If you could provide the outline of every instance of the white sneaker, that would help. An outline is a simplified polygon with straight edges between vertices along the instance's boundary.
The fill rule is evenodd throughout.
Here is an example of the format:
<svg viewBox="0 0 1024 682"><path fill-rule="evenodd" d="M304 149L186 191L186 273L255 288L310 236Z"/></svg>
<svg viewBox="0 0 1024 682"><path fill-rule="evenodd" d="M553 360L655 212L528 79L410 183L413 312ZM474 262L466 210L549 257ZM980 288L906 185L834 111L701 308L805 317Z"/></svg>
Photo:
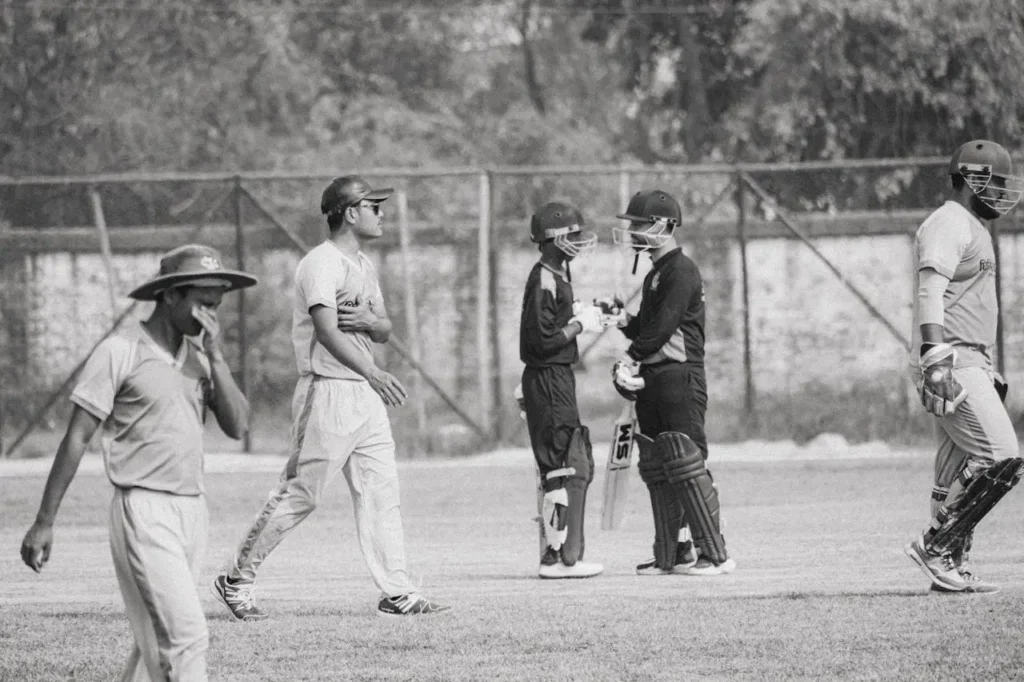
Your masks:
<svg viewBox="0 0 1024 682"><path fill-rule="evenodd" d="M920 538L905 546L905 552L922 570L937 587L950 592L961 592L967 590L968 584L961 575L949 554L936 556L930 553L924 548L923 542Z"/></svg>
<svg viewBox="0 0 1024 682"><path fill-rule="evenodd" d="M538 572L539 577L545 579L562 579L585 578L597 576L603 572L603 564L579 561L572 566L567 566L561 562L551 565L540 565Z"/></svg>

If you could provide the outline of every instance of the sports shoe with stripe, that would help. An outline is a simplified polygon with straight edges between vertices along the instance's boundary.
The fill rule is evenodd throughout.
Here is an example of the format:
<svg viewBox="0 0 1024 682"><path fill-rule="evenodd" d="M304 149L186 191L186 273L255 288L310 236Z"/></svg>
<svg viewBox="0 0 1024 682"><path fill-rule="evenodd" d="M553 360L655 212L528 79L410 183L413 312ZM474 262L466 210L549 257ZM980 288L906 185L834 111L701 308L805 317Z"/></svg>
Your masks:
<svg viewBox="0 0 1024 682"><path fill-rule="evenodd" d="M943 593L953 593L992 594L1000 591L1000 587L992 583L988 583L972 573L965 565L961 564L957 569L966 586L962 591L951 590L933 583L930 588L932 592Z"/></svg>
<svg viewBox="0 0 1024 682"><path fill-rule="evenodd" d="M924 545L923 538L918 538L905 547L905 552L922 570L929 578L935 586L949 592L962 592L966 590L968 585L949 554L936 555L929 552Z"/></svg>
<svg viewBox="0 0 1024 682"><path fill-rule="evenodd" d="M697 555L697 551L691 540L681 541L677 546L677 556L675 564L671 570L664 570L657 567L656 562L654 558L649 559L637 565L635 571L636 575L649 576L681 574L685 574L687 569L697 563L698 559Z"/></svg>
<svg viewBox="0 0 1024 682"><path fill-rule="evenodd" d="M234 619L240 621L257 621L266 619L269 615L255 604L254 592L255 584L251 582L245 583L232 583L225 573L221 573L214 581L211 588L214 595L228 610Z"/></svg>
<svg viewBox="0 0 1024 682"><path fill-rule="evenodd" d="M721 563L717 564L705 557L700 557L694 564L680 571L685 575L692 576L716 576L730 573L736 568L736 564L734 560L730 558Z"/></svg>
<svg viewBox="0 0 1024 682"><path fill-rule="evenodd" d="M378 603L377 614L381 616L404 616L434 614L451 610L451 606L433 602L417 592L393 597L382 597Z"/></svg>
<svg viewBox="0 0 1024 682"><path fill-rule="evenodd" d="M556 563L552 565L541 565L538 572L539 577L545 579L563 579L586 578L597 576L603 572L603 565L599 563L578 561L574 565L568 566L561 562Z"/></svg>

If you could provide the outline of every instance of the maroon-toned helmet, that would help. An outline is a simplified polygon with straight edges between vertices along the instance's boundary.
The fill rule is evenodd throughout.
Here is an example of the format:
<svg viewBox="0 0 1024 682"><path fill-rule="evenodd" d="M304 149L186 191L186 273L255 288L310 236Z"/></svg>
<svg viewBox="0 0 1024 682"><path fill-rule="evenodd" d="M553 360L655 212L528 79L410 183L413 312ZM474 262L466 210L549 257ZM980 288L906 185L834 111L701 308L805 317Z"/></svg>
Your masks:
<svg viewBox="0 0 1024 682"><path fill-rule="evenodd" d="M596 247L597 236L591 232L584 230L585 222L581 212L571 205L558 201L545 204L532 216L530 225L531 241L539 244L552 239L558 248L572 258L588 253Z"/></svg>
<svg viewBox="0 0 1024 682"><path fill-rule="evenodd" d="M993 218L1008 212L1018 203L1024 193L1024 180L1013 175L1011 158L1007 150L997 143L980 139L971 141L960 146L951 157L949 169L950 176L961 176L979 201L993 211L995 215L982 217Z"/></svg>
<svg viewBox="0 0 1024 682"><path fill-rule="evenodd" d="M613 239L616 244L627 245L637 251L642 251L660 248L671 236L674 229L681 221L681 207L674 197L664 190L653 189L638 191L631 199L624 213L618 214L618 218L629 221L629 226L613 228Z"/></svg>

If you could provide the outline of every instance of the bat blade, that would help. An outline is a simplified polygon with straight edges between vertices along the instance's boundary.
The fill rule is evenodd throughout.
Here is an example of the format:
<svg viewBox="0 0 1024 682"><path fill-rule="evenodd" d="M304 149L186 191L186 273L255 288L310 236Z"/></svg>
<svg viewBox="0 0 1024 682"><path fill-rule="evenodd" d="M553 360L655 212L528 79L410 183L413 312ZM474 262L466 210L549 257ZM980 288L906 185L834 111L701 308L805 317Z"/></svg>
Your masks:
<svg viewBox="0 0 1024 682"><path fill-rule="evenodd" d="M636 423L635 404L629 401L615 423L607 461L601 526L603 530L614 530L619 528L623 519L628 499L629 477L633 461L634 444L637 427Z"/></svg>

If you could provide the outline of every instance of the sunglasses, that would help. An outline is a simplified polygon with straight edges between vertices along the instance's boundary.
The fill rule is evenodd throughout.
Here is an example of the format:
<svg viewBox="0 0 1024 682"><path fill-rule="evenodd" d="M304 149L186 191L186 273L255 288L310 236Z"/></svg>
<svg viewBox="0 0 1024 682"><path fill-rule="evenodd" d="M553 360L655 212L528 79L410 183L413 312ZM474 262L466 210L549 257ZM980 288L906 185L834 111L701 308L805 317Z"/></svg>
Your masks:
<svg viewBox="0 0 1024 682"><path fill-rule="evenodd" d="M367 208L371 210L375 215L379 216L381 213L381 207L379 203L370 202L372 203L364 203L360 204L360 207Z"/></svg>

